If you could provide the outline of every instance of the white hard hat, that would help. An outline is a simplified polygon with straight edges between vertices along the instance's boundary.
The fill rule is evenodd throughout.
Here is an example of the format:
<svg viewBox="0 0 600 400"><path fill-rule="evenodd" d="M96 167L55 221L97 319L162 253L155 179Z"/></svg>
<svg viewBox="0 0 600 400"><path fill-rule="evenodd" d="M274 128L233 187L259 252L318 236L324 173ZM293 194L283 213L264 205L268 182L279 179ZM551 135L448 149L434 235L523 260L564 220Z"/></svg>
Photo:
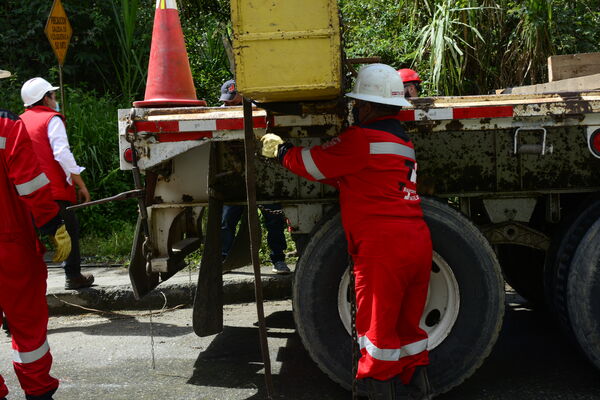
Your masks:
<svg viewBox="0 0 600 400"><path fill-rule="evenodd" d="M21 96L25 107L28 107L42 99L47 92L59 89L59 87L52 86L49 82L44 79L40 77L36 77L29 80L23 84L21 91Z"/></svg>
<svg viewBox="0 0 600 400"><path fill-rule="evenodd" d="M8 71L4 70L0 70L0 79L7 78L11 76L11 73Z"/></svg>
<svg viewBox="0 0 600 400"><path fill-rule="evenodd" d="M374 103L384 104L396 106L413 106L404 98L404 86L402 80L395 69L388 65L382 64L370 64L360 69L353 88L351 92L346 94L348 97Z"/></svg>

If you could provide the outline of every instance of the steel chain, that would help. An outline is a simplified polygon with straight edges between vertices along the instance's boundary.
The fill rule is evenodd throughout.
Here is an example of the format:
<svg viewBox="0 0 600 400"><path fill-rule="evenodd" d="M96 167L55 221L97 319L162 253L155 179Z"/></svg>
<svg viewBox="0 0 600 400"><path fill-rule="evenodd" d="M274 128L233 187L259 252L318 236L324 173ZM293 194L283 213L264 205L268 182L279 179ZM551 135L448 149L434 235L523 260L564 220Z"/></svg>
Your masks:
<svg viewBox="0 0 600 400"><path fill-rule="evenodd" d="M281 216L285 217L285 214L283 209L277 210L273 210L268 208L263 205L257 205L257 207L262 211L260 212L265 212L269 214L276 215L281 215Z"/></svg>
<svg viewBox="0 0 600 400"><path fill-rule="evenodd" d="M350 282L350 288L351 316L352 344L352 400L358 400L357 380L356 378L358 367L359 350L356 323L356 301L355 284L354 267L352 259L350 258L349 266Z"/></svg>
<svg viewBox="0 0 600 400"><path fill-rule="evenodd" d="M152 272L152 268L151 263L153 253L152 250L152 244L150 239L148 235L144 235L145 240L142 246L142 254L146 262L146 272L149 276Z"/></svg>

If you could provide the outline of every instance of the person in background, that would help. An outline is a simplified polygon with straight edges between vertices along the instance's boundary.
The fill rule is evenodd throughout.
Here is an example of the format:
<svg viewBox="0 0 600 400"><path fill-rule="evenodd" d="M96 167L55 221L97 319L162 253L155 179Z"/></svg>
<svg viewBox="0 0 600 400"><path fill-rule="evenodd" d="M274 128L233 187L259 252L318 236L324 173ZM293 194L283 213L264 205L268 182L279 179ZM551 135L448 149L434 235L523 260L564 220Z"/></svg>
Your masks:
<svg viewBox="0 0 600 400"><path fill-rule="evenodd" d="M74 211L65 209L78 202L90 202L90 194L80 174L84 169L77 164L70 150L65 124L65 118L60 112L55 91L60 88L53 86L43 78L37 77L29 80L22 85L21 94L26 111L20 116L29 132L33 146L33 150L37 156L42 170L49 179L53 197L59 206L68 231L72 239L72 252L63 264L66 276L65 289L70 290L90 287L94 281L93 274L81 274L81 261L79 245L79 224Z"/></svg>
<svg viewBox="0 0 600 400"><path fill-rule="evenodd" d="M59 381L50 375L52 357L47 339L48 309L46 300L47 268L43 259L44 247L38 238L34 226L39 226L41 233L51 236L56 247L53 261L60 262L70 254L70 239L56 203L53 199L48 178L39 166L30 138L22 121L15 114L0 108L0 207L3 211L0 220L0 326L3 322L2 314L9 319L11 326L14 369L27 400L51 400L59 385ZM0 400L6 400L8 389L0 375ZM11 75L7 72L0 70L0 79Z"/></svg>
<svg viewBox="0 0 600 400"><path fill-rule="evenodd" d="M405 68L397 71L403 82L405 91L405 97L408 98L415 97L419 97L421 89L421 80L417 72L411 69Z"/></svg>
<svg viewBox="0 0 600 400"><path fill-rule="evenodd" d="M270 258L273 265L273 272L279 274L287 274L291 272L285 261L285 251L287 247L284 231L286 227L286 223L282 208L280 204L264 204L259 206L262 214L267 231L267 241L270 251ZM238 224L244 211L244 207L237 205L224 205L223 209L221 231L222 258L225 260L230 250L234 240ZM221 94L219 100L223 102L222 107L241 105L243 97L236 90L235 80L228 80L221 86Z"/></svg>
<svg viewBox="0 0 600 400"><path fill-rule="evenodd" d="M357 342L361 353L355 378L365 380L370 400L431 399L431 392L425 366L429 364L428 349L428 335L419 325L427 297L432 259L432 246L429 229L424 220L417 188L417 165L414 147L399 118L400 109L411 105L406 99L403 84L396 70L386 64L372 64L361 69L351 92L345 95L354 99L353 110L355 124L325 144L309 147L295 146L270 133L260 138L263 144L262 153L265 157L276 158L283 167L307 179L333 185L339 189L341 216L348 244L348 253L352 256L355 281Z"/></svg>

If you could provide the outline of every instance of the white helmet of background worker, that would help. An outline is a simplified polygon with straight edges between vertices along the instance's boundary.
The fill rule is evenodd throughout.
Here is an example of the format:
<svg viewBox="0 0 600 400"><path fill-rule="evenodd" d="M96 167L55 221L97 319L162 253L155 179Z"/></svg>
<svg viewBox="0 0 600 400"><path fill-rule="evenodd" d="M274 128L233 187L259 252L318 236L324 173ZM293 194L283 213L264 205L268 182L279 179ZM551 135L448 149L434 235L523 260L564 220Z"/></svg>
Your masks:
<svg viewBox="0 0 600 400"><path fill-rule="evenodd" d="M357 76L354 86L351 92L346 94L346 96L352 98L374 103L385 104L395 106L412 106L412 104L405 99L404 93L404 86L402 80L395 69L388 65L382 64L370 64L360 69Z"/></svg>
<svg viewBox="0 0 600 400"><path fill-rule="evenodd" d="M25 107L28 107L34 104L43 98L46 93L59 89L59 87L52 86L49 82L44 79L40 77L36 77L31 79L24 83L21 89L21 96Z"/></svg>
<svg viewBox="0 0 600 400"><path fill-rule="evenodd" d="M11 73L8 71L4 70L0 70L0 79L7 78L11 76Z"/></svg>

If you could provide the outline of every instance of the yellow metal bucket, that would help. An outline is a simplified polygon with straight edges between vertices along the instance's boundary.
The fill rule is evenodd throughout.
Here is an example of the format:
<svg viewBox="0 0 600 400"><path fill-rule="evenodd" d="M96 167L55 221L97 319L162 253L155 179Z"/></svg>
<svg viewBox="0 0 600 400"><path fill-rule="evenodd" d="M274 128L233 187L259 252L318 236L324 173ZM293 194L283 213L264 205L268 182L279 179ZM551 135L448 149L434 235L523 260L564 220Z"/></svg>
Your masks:
<svg viewBox="0 0 600 400"><path fill-rule="evenodd" d="M337 0L231 0L231 11L234 35L233 40L237 89L245 96L261 102L323 100L332 99L340 95L341 87L341 63L340 32Z"/></svg>

